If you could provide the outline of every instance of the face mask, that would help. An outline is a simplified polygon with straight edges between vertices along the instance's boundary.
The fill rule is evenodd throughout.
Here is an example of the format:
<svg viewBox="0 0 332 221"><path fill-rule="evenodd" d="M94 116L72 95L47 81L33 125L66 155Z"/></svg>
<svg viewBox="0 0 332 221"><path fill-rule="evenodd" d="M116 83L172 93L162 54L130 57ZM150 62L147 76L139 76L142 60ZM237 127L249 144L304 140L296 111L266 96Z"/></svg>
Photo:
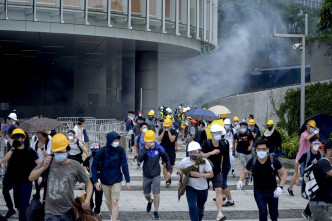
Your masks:
<svg viewBox="0 0 332 221"><path fill-rule="evenodd" d="M218 141L221 140L221 135L215 135L214 138L214 140Z"/></svg>
<svg viewBox="0 0 332 221"><path fill-rule="evenodd" d="M168 128L165 128L166 133L168 130Z"/></svg>
<svg viewBox="0 0 332 221"><path fill-rule="evenodd" d="M154 145L154 142L152 142L147 144L151 147Z"/></svg>
<svg viewBox="0 0 332 221"><path fill-rule="evenodd" d="M267 153L268 152L263 151L259 151L258 150L257 155L260 159L264 159L266 157Z"/></svg>
<svg viewBox="0 0 332 221"><path fill-rule="evenodd" d="M198 159L198 155L190 155L190 159L194 161L196 161Z"/></svg>
<svg viewBox="0 0 332 221"><path fill-rule="evenodd" d="M113 141L112 146L116 148L117 147L119 146L119 142L114 142Z"/></svg>
<svg viewBox="0 0 332 221"><path fill-rule="evenodd" d="M20 147L21 146L23 142L18 140L13 140L12 146L15 148Z"/></svg>
<svg viewBox="0 0 332 221"><path fill-rule="evenodd" d="M244 133L248 130L245 128L241 128L241 132Z"/></svg>
<svg viewBox="0 0 332 221"><path fill-rule="evenodd" d="M270 132L273 128L273 126L269 126L267 127Z"/></svg>
<svg viewBox="0 0 332 221"><path fill-rule="evenodd" d="M71 142L74 138L73 136L68 136L68 138Z"/></svg>
<svg viewBox="0 0 332 221"><path fill-rule="evenodd" d="M312 147L314 151L317 151L319 149L320 145L313 145L313 147Z"/></svg>
<svg viewBox="0 0 332 221"><path fill-rule="evenodd" d="M143 133L145 133L149 130L146 128L145 128L143 129Z"/></svg>
<svg viewBox="0 0 332 221"><path fill-rule="evenodd" d="M234 122L234 125L238 125L238 122Z"/></svg>
<svg viewBox="0 0 332 221"><path fill-rule="evenodd" d="M187 126L188 126L188 122L184 122L184 125Z"/></svg>
<svg viewBox="0 0 332 221"><path fill-rule="evenodd" d="M228 130L230 127L231 126L225 125L225 129Z"/></svg>
<svg viewBox="0 0 332 221"><path fill-rule="evenodd" d="M141 115L143 114L138 114L139 117L143 116Z"/></svg>
<svg viewBox="0 0 332 221"><path fill-rule="evenodd" d="M152 120L153 118L153 116L150 116L149 119Z"/></svg>
<svg viewBox="0 0 332 221"><path fill-rule="evenodd" d="M310 133L313 133L315 130L315 128L310 128Z"/></svg>
<svg viewBox="0 0 332 221"><path fill-rule="evenodd" d="M56 161L61 162L65 161L67 157L67 153L56 153L54 154Z"/></svg>

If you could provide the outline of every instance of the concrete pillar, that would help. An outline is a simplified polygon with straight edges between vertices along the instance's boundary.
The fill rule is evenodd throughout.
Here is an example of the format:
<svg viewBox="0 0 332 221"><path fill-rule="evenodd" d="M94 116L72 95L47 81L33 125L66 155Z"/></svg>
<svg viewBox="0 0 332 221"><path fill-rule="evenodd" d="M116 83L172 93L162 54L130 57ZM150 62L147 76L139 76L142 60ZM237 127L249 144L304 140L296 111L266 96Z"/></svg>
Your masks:
<svg viewBox="0 0 332 221"><path fill-rule="evenodd" d="M143 90L142 109L144 115L147 115L147 112L152 109L156 111L158 103L158 52L142 51L137 51L136 54L135 71L136 69L136 85L135 83L136 93L135 106L136 112L140 107L140 93L141 87Z"/></svg>
<svg viewBox="0 0 332 221"><path fill-rule="evenodd" d="M131 53L129 54L124 54L122 58L122 110L122 115L125 116L129 110L135 111L135 53Z"/></svg>

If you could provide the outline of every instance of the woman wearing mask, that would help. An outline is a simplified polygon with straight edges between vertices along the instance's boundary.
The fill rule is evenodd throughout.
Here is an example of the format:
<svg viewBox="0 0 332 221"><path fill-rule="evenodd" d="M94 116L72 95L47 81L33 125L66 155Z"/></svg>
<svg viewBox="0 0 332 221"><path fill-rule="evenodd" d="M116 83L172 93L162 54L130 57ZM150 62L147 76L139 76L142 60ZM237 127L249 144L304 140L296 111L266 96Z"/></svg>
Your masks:
<svg viewBox="0 0 332 221"><path fill-rule="evenodd" d="M74 130L69 130L67 134L67 139L68 137L70 149L68 158L71 159L78 161L79 163L83 163L83 157L82 159L83 150L87 156L89 156L88 155L87 151L83 148L83 143L79 140L75 138L76 133L75 132Z"/></svg>

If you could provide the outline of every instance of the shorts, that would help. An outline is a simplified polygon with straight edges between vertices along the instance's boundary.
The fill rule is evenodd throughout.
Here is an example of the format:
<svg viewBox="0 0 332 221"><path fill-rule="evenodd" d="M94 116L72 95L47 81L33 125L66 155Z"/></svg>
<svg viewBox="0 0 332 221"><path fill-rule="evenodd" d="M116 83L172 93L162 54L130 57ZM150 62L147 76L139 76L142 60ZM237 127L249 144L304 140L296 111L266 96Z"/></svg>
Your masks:
<svg viewBox="0 0 332 221"><path fill-rule="evenodd" d="M154 176L156 177L150 178L144 177L143 180L143 190L144 194L148 194L151 193L151 187L152 185L152 190L153 194L160 194L160 175L158 176Z"/></svg>
<svg viewBox="0 0 332 221"><path fill-rule="evenodd" d="M224 187L223 186L223 175L220 171L220 173L215 175L214 176L213 178L209 178L208 181L209 182L211 181L213 185L213 189L220 188Z"/></svg>
<svg viewBox="0 0 332 221"><path fill-rule="evenodd" d="M222 188L223 189L224 189L228 188L227 183L227 178L229 171L228 169L227 173L223 172L222 175L223 173L222 177L223 177L222 183L223 181Z"/></svg>
<svg viewBox="0 0 332 221"><path fill-rule="evenodd" d="M106 201L111 202L113 200L119 200L121 188L121 182L110 185L108 185L102 184L102 187Z"/></svg>
<svg viewBox="0 0 332 221"><path fill-rule="evenodd" d="M175 165L176 155L175 153L170 153L166 152L168 156L170 161L170 165L173 166ZM162 157L162 164L166 163L163 159Z"/></svg>

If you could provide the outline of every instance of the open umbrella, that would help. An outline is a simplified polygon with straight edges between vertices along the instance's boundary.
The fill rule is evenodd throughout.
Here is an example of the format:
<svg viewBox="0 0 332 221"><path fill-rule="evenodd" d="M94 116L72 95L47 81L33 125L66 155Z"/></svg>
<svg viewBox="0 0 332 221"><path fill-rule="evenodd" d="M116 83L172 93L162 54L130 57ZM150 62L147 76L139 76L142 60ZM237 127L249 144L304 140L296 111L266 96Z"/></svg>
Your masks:
<svg viewBox="0 0 332 221"><path fill-rule="evenodd" d="M219 105L215 105L217 106L214 106L208 109L217 115L226 114L230 114L231 112L227 107Z"/></svg>
<svg viewBox="0 0 332 221"><path fill-rule="evenodd" d="M313 116L307 119L306 120L304 124L302 126L299 132L300 137L301 135L301 133L306 130L306 123L310 120L312 119L315 120L317 128L319 128L319 135L321 140L323 141L327 141L329 138L332 132L332 116L324 114L319 113L319 114Z"/></svg>
<svg viewBox="0 0 332 221"><path fill-rule="evenodd" d="M20 128L29 133L32 133L42 131L47 131L55 129L62 125L58 120L47 118L33 118L29 120L24 122L20 125Z"/></svg>
<svg viewBox="0 0 332 221"><path fill-rule="evenodd" d="M211 111L210 110L202 109L194 109L190 111L185 115L188 116L189 116L196 120L201 121L201 120L212 121L219 118Z"/></svg>

